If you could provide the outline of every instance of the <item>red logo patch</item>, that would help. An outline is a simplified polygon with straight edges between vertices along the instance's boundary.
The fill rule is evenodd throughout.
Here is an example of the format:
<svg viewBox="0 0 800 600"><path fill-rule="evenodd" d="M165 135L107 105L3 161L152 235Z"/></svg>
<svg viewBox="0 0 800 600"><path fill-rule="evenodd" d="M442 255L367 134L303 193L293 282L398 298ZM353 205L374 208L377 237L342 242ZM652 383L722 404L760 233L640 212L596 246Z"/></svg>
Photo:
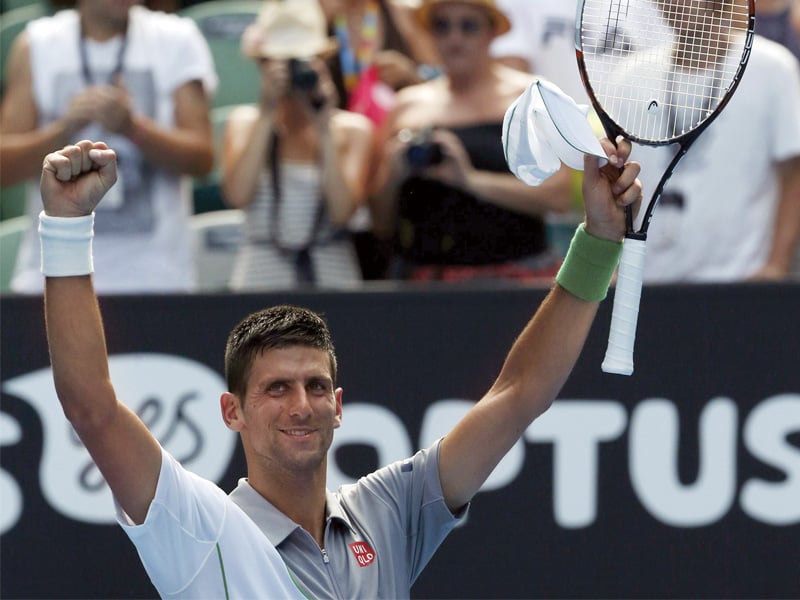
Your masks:
<svg viewBox="0 0 800 600"><path fill-rule="evenodd" d="M366 543L362 541L350 543L349 546L355 557L360 567L367 567L375 560L376 555L373 549Z"/></svg>

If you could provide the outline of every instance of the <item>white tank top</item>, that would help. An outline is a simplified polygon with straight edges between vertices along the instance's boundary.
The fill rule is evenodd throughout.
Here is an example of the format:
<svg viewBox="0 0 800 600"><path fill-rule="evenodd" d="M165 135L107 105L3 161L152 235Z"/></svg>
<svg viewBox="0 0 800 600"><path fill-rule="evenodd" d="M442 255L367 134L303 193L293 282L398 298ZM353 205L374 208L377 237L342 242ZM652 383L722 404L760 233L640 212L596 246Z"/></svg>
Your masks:
<svg viewBox="0 0 800 600"><path fill-rule="evenodd" d="M194 21L134 6L130 11L129 25L119 66L122 35L105 42L88 41L84 44L86 63L82 61L79 17L75 10L66 10L28 23L34 96L41 128L64 113L72 97L87 85L84 69L94 84L107 83L118 65L124 84L131 94L135 112L145 115L166 129L174 125L174 91L191 80L201 80L209 93L216 86L216 76L208 47ZM97 208L94 243L95 286L99 294L192 290L195 280L189 225L192 210L191 183L188 177L168 172L144 160L135 144L127 138L105 131L96 123L74 134L74 140L91 139L106 141L118 153L120 181ZM37 179L28 184L27 210L34 224L23 241L12 286L16 292L41 293L43 281L39 268L39 243L35 228L41 205Z"/></svg>

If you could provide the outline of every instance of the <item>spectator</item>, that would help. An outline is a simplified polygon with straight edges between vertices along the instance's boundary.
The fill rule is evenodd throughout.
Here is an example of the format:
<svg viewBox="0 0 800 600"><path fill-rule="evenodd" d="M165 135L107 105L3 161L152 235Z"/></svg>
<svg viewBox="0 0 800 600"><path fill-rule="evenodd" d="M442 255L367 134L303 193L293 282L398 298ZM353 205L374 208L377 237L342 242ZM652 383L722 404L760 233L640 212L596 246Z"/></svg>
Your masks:
<svg viewBox="0 0 800 600"><path fill-rule="evenodd" d="M759 0L756 5L756 32L765 37L785 46L800 60L800 0ZM798 244L795 251L794 267L792 273L794 277L800 279L800 244Z"/></svg>
<svg viewBox="0 0 800 600"><path fill-rule="evenodd" d="M4 186L29 179L26 210L33 224L22 242L11 288L17 292L41 293L43 287L35 219L42 206L36 180L44 155L84 137L100 138L115 146L120 160L120 185L99 214L96 221L99 276L96 281L98 293L191 292L194 282L189 220L192 209L188 176L207 174L213 166L213 149L207 97L217 81L208 47L192 21L146 9L134 1L80 0L75 7L31 22L15 42L9 56L7 85L0 109L0 132L3 136Z"/></svg>
<svg viewBox="0 0 800 600"><path fill-rule="evenodd" d="M506 17L490 0L425 0L416 14L421 25L433 33L445 72L443 77L401 90L398 103L377 135L382 154L372 185L376 232L383 237L393 237L396 245L391 275L398 278L416 280L509 277L524 279L551 277L557 267L557 259L548 249L542 215L549 211L563 212L570 208L570 173L567 167L532 190L509 172L501 142L502 123L507 108L529 85L533 77L497 63L489 55L490 42L511 27Z"/></svg>
<svg viewBox="0 0 800 600"><path fill-rule="evenodd" d="M669 181L654 214L649 231L644 277L645 283L691 282L730 282L746 280L784 280L790 275L800 232L800 64L784 46L756 35L748 65L734 95L717 119L694 144ZM649 175L643 181L648 198L657 183L653 178L662 173L674 151L671 147L637 147L632 152ZM686 25L672 23L673 27Z"/></svg>
<svg viewBox="0 0 800 600"><path fill-rule="evenodd" d="M336 108L337 96L325 62L336 49L336 40L326 37L325 20L316 0L266 1L258 19L242 36L243 52L259 62L262 78L261 100L257 106L243 105L232 112L226 127L223 157L223 194L228 205L246 210L245 238L236 260L231 285L234 290L290 288L305 284L326 287L353 287L362 281L357 258L346 224L364 200L373 127L365 116Z"/></svg>
<svg viewBox="0 0 800 600"><path fill-rule="evenodd" d="M297 586L306 598L409 598L411 586L445 537L464 516L473 497L531 422L548 409L575 364L620 256L625 219L623 206L636 205L641 198L637 164L628 162L614 183L601 174L595 157L586 157L584 184L587 213L553 289L513 345L495 383L447 435L409 459L390 464L335 492L326 490L327 459L335 429L341 426L343 390L337 386L337 361L330 333L320 316L300 307L277 306L246 316L230 333L224 356L228 391L220 396L224 424L240 435L248 472L229 498L210 482L188 472L162 448L132 410L118 400L111 382L101 315L92 287L91 242L92 213L115 179L114 153L103 144L83 141L46 156L41 182L44 210L40 216L43 266L46 277L45 318L54 381L61 407L111 489L118 507L118 520L128 534L159 593L164 597L301 598ZM617 149L606 139L603 146L615 165L623 166L631 146L625 142ZM277 560L275 547L290 571Z"/></svg>
<svg viewBox="0 0 800 600"><path fill-rule="evenodd" d="M332 61L332 76L339 92L343 107L353 109L357 104L379 124L382 115L381 102L391 103L391 93L413 84L420 83L428 76L437 74L435 66L438 59L434 46L424 30L420 29L413 17L414 4L406 0L319 0L328 21L329 32L338 40L337 60ZM390 90L389 96L377 97L368 105L362 96L369 94L369 87L379 81Z"/></svg>
<svg viewBox="0 0 800 600"><path fill-rule="evenodd" d="M339 93L342 107L368 115L377 126L394 104L396 91L409 85L418 83L437 74L435 65L439 61L432 41L413 19L413 4L407 0L319 0L329 22L329 32L339 40L338 60L331 61L333 78ZM372 217L367 204L358 209L349 223L364 278L371 280L385 277L391 250L391 245L378 240L372 233Z"/></svg>
<svg viewBox="0 0 800 600"><path fill-rule="evenodd" d="M580 78L575 53L575 28L577 0L496 0L499 7L507 14L512 25L511 30L494 41L490 53L503 63L523 71L535 74L554 83L579 103L588 105L589 101Z"/></svg>

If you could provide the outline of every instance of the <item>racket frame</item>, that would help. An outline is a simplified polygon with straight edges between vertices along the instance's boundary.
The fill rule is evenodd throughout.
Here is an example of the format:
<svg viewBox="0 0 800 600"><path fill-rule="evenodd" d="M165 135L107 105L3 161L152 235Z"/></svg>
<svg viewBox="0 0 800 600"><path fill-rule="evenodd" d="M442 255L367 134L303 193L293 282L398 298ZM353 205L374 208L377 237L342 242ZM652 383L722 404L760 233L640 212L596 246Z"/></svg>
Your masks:
<svg viewBox="0 0 800 600"><path fill-rule="evenodd" d="M615 293L607 352L602 367L604 372L628 375L633 374L633 351L642 285L645 245L649 226L656 206L672 174L693 143L719 115L731 99L740 82L750 58L754 37L755 17L755 0L748 0L748 18L742 55L727 91L712 113L694 128L678 136L656 141L630 134L614 121L597 99L584 61L582 26L584 9L587 0L579 0L576 10L575 39L576 56L581 79L593 108L605 131L607 137L613 141L621 136L632 142L650 146L662 146L678 144L679 148L662 175L645 209L639 229L635 228L632 206L625 208L626 230Z"/></svg>

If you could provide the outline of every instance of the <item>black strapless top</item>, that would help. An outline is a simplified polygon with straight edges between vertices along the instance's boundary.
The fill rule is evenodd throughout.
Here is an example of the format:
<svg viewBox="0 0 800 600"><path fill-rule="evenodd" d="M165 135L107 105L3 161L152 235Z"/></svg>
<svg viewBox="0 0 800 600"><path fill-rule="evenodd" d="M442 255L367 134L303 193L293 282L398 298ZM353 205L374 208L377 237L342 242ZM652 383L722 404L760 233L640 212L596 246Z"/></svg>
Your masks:
<svg viewBox="0 0 800 600"><path fill-rule="evenodd" d="M435 180L416 175L407 179L401 186L398 202L398 224L395 241L395 252L404 262L417 265L468 265L473 266L502 263L538 254L546 249L545 227L542 219L513 212L484 201L473 195ZM474 167L480 170L510 173L504 157L501 138L502 123L489 123L450 129L462 142Z"/></svg>

